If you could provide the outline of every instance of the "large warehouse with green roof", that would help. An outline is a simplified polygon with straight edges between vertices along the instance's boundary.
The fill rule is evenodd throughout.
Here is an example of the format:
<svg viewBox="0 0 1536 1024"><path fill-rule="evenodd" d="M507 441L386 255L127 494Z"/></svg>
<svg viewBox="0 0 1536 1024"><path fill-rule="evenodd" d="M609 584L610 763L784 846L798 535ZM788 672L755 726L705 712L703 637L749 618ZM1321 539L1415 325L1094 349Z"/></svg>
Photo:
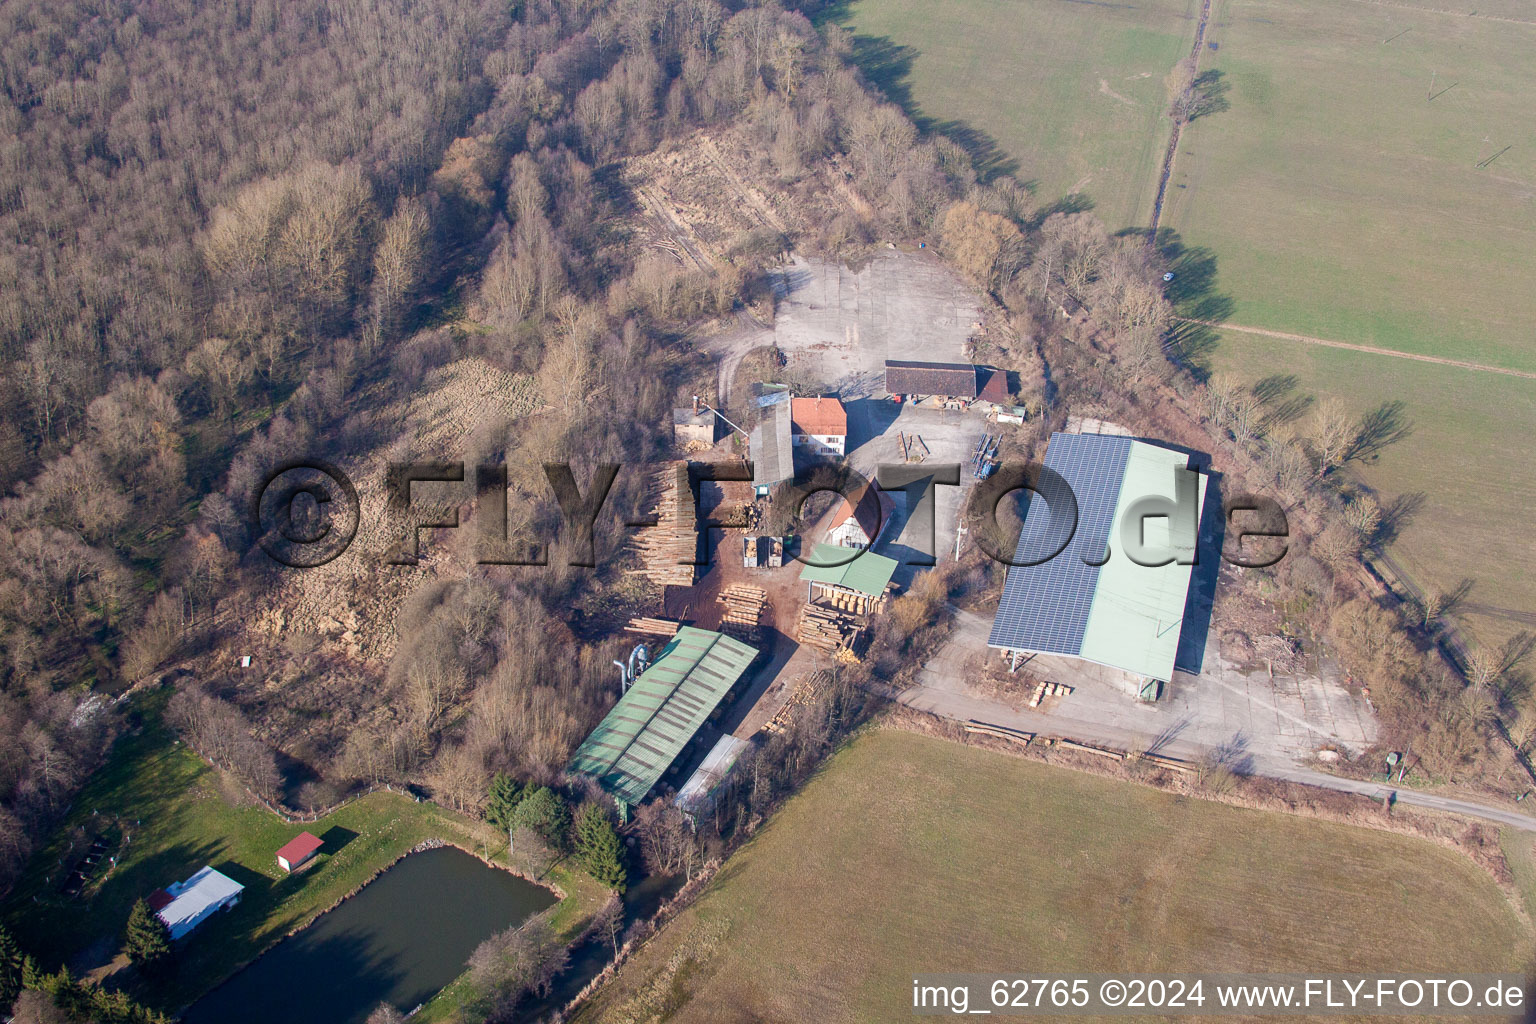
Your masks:
<svg viewBox="0 0 1536 1024"><path fill-rule="evenodd" d="M1062 654L1120 671L1141 697L1156 698L1162 684L1172 679L1191 581L1193 548L1198 542L1198 525L1205 495L1206 477L1197 473L1193 522L1178 530L1170 519L1136 509L1147 498L1176 502L1178 472L1189 470L1189 456L1164 447L1120 436L1057 433L1050 440L1044 465L1065 479L1077 501L1078 528L1062 551L1038 564L1010 565L988 645L1009 655ZM1026 513L1014 562L1025 563L1041 558L1053 546L1051 517L1046 500L1032 500ZM1173 560L1163 565L1140 565L1123 550L1124 527L1141 517L1141 541L1148 549L1172 552Z"/></svg>
<svg viewBox="0 0 1536 1024"><path fill-rule="evenodd" d="M685 626L671 638L574 754L568 770L592 777L626 809L640 803L754 661L757 650L721 633Z"/></svg>

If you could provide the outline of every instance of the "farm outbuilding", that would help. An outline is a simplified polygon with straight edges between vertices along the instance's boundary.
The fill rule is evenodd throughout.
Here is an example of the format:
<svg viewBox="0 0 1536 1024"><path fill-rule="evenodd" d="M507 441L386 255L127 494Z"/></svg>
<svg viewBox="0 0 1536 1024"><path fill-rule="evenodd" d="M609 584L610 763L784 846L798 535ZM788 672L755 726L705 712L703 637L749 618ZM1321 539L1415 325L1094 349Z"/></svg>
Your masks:
<svg viewBox="0 0 1536 1024"><path fill-rule="evenodd" d="M205 866L184 882L170 884L163 891L169 902L157 897L150 904L164 903L155 911L167 928L173 940L183 937L220 910L233 907L240 902L244 887L210 866Z"/></svg>
<svg viewBox="0 0 1536 1024"><path fill-rule="evenodd" d="M716 439L716 414L710 409L702 406L695 400L693 407L674 408L673 413L674 439L677 444L686 445L690 443L713 444Z"/></svg>
<svg viewBox="0 0 1536 1024"><path fill-rule="evenodd" d="M885 364L885 389L890 395L902 396L910 401L917 402L933 399L941 403L968 405L973 402L983 402L995 407L1011 403L1006 371L967 363L947 363L901 360L887 360Z"/></svg>
<svg viewBox="0 0 1536 1024"><path fill-rule="evenodd" d="M853 499L845 498L833 515L828 527L827 543L849 548L871 548L894 518L894 505L889 496L873 484L866 484Z"/></svg>
<svg viewBox="0 0 1536 1024"><path fill-rule="evenodd" d="M568 770L590 777L617 800L623 813L641 802L750 667L758 654L757 649L718 632L684 626L660 649L651 665L631 684L614 707L575 752Z"/></svg>
<svg viewBox="0 0 1536 1024"><path fill-rule="evenodd" d="M767 497L774 485L790 479L794 474L791 417L791 401L786 394L763 406L760 420L749 436L749 449L753 463L753 476L754 492L757 497Z"/></svg>
<svg viewBox="0 0 1536 1024"><path fill-rule="evenodd" d="M323 841L309 832L304 831L277 850L276 857L279 866L286 872L290 873L311 860L323 846Z"/></svg>
<svg viewBox="0 0 1536 1024"><path fill-rule="evenodd" d="M1059 474L1071 488L1078 506L1077 528L1061 551L1042 561L1059 542L1056 523L1046 500L1031 499L1020 535L988 643L1016 666L1020 658L1041 654L1063 655L1115 670L1127 687L1144 699L1155 699L1173 676L1191 580L1194 551L1206 483L1205 474L1195 473L1193 523L1175 525L1168 516L1146 511L1145 498L1177 503L1179 472L1190 470L1188 454L1124 436L1056 433L1049 442L1044 465ZM1164 565L1138 565L1123 548L1124 526L1141 518L1142 544L1172 553Z"/></svg>

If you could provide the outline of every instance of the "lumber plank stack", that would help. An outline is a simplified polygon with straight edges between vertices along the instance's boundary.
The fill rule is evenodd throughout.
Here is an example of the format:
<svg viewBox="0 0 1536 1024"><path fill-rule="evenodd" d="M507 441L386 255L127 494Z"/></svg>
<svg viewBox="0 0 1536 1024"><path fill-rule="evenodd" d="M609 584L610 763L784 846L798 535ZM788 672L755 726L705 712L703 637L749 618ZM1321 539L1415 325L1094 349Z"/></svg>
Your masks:
<svg viewBox="0 0 1536 1024"><path fill-rule="evenodd" d="M873 597L859 592L818 581L812 584L812 592L815 600L838 611L862 616L875 614L884 611L887 605L892 588L888 587L885 593L878 597Z"/></svg>
<svg viewBox="0 0 1536 1024"><path fill-rule="evenodd" d="M1037 685L1035 690L1029 702L1030 707L1038 707L1046 697L1057 696L1065 696L1071 693L1074 688L1065 684L1041 681Z"/></svg>
<svg viewBox="0 0 1536 1024"><path fill-rule="evenodd" d="M686 462L670 463L654 476L652 485L655 501L650 513L658 518L657 525L635 531L633 546L639 555L642 567L632 572L645 576L660 586L691 586L696 581L694 561L697 550L697 532L694 503Z"/></svg>
<svg viewBox="0 0 1536 1024"><path fill-rule="evenodd" d="M674 636L680 627L680 623L670 620L651 617L637 617L631 619L625 627L626 631L639 634L669 637Z"/></svg>

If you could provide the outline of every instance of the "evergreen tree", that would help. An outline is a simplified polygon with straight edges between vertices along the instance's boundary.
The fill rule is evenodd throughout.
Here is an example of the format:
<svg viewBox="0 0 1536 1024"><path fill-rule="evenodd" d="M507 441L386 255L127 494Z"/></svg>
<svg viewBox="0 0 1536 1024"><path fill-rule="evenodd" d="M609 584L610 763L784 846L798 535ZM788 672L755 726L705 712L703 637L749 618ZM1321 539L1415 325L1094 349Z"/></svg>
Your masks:
<svg viewBox="0 0 1536 1024"><path fill-rule="evenodd" d="M85 986L74 978L67 967L61 967L57 973L46 975L41 979L39 990L49 995L57 1006L64 1010L68 1017L84 1017L89 1007L90 996Z"/></svg>
<svg viewBox="0 0 1536 1024"><path fill-rule="evenodd" d="M570 822L570 816L564 802L557 793L545 786L538 786L525 794L512 815L512 827L517 828L527 828L537 834L557 850L564 849Z"/></svg>
<svg viewBox="0 0 1536 1024"><path fill-rule="evenodd" d="M611 818L599 804L587 804L578 814L574 834L574 842L577 853L589 873L602 884L622 894L628 884L621 843Z"/></svg>
<svg viewBox="0 0 1536 1024"><path fill-rule="evenodd" d="M23 958L19 947L13 937L0 925L0 1017L9 1013L16 998L22 988L22 978Z"/></svg>
<svg viewBox="0 0 1536 1024"><path fill-rule="evenodd" d="M34 958L24 953L22 961L22 988L27 989L41 989L43 975Z"/></svg>
<svg viewBox="0 0 1536 1024"><path fill-rule="evenodd" d="M165 924L150 908L147 902L141 898L134 904L127 923L125 938L126 951L132 963L141 969L152 970L166 962L172 950L170 934Z"/></svg>
<svg viewBox="0 0 1536 1024"><path fill-rule="evenodd" d="M504 832L511 829L513 822L513 816L524 795L523 787L514 779L504 772L498 772L492 779L489 787L485 820Z"/></svg>

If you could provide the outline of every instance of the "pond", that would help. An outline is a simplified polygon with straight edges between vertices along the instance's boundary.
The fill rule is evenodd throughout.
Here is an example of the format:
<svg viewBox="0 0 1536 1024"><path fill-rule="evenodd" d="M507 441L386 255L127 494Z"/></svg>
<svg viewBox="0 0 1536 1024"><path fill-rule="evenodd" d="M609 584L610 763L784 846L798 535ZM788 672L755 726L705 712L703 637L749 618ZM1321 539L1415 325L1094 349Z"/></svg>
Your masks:
<svg viewBox="0 0 1536 1024"><path fill-rule="evenodd" d="M466 960L482 940L556 903L554 893L450 847L410 855L306 929L285 940L192 1006L182 1019L188 1024L359 1024L384 1000L408 1013L462 973Z"/></svg>

